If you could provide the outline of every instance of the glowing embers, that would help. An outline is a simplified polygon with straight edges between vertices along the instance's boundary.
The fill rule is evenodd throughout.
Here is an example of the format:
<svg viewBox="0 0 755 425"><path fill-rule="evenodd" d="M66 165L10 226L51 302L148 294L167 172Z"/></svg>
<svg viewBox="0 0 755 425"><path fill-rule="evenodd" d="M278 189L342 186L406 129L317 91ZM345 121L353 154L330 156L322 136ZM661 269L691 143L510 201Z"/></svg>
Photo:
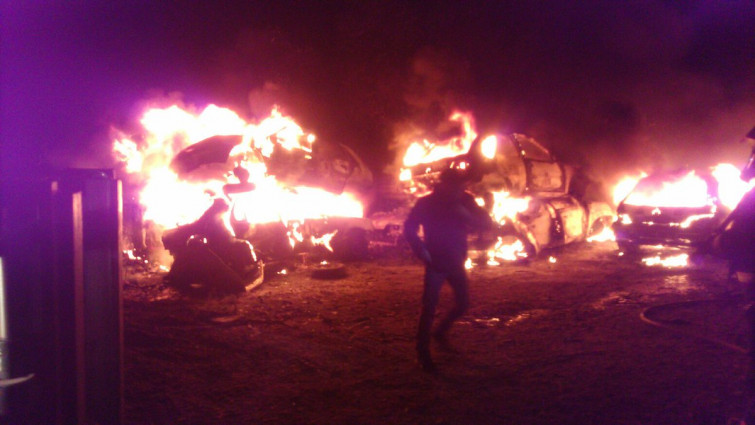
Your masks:
<svg viewBox="0 0 755 425"><path fill-rule="evenodd" d="M508 262L526 259L528 256L525 246L521 239L513 236L508 236L504 237L498 237L496 243L493 248L487 251L487 264L489 265L496 266L502 264L502 262Z"/></svg>
<svg viewBox="0 0 755 425"><path fill-rule="evenodd" d="M676 268L687 267L689 264L689 255L685 253L680 254L668 255L657 254L650 257L646 257L642 259L642 263L648 266L658 266L668 268Z"/></svg>
<svg viewBox="0 0 755 425"><path fill-rule="evenodd" d="M616 240L615 234L609 226L605 226L602 230L592 235L587 238L587 242L607 242Z"/></svg>
<svg viewBox="0 0 755 425"><path fill-rule="evenodd" d="M671 269L680 268L685 268L691 266L690 255L686 249L679 247L667 247L663 245L655 245L653 246L647 246L640 248L630 249L628 253L622 250L617 255L621 257L629 253L632 258L638 258L645 266L652 267L658 267Z"/></svg>

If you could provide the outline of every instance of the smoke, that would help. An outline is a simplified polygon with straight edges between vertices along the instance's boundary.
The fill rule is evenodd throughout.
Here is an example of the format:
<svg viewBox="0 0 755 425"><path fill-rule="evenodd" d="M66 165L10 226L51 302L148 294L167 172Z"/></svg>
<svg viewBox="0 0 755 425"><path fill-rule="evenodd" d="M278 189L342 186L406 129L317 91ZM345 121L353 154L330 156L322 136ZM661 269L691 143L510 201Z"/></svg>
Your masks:
<svg viewBox="0 0 755 425"><path fill-rule="evenodd" d="M479 134L524 132L550 147L561 159L578 165L600 180L638 169L704 165L716 161L742 163L748 152L738 141L755 123L755 4L747 0L673 2L650 0L637 2L485 1L475 2L447 1L431 4L393 0L321 2L285 1L261 3L224 1L214 5L128 4L110 5L87 3L49 5L41 15L41 6L5 4L3 32L3 135L4 155L21 164L44 157L57 162L98 165L110 150L109 127L121 128L138 116L135 105L155 94L180 92L184 103L202 106L212 103L231 108L250 120L267 113L274 103L322 139L352 147L374 172L394 163L402 145L414 137L441 137L455 130L446 121L454 109L473 112Z"/></svg>
<svg viewBox="0 0 755 425"><path fill-rule="evenodd" d="M755 122L755 5L747 2L692 2L679 6L657 1L623 3L585 2L578 5L571 3L511 3L503 10L470 11L452 34L468 49L452 49L456 45L448 38L441 55L420 51L409 61L405 99L408 115L394 125L397 152L407 139L433 133L452 108L467 109L474 113L479 132L521 132L532 136L551 148L559 158L579 166L594 179L611 184L627 173L683 167L709 167L720 161L741 165L749 152L737 142ZM487 19L482 14L499 25L486 27L479 24Z"/></svg>

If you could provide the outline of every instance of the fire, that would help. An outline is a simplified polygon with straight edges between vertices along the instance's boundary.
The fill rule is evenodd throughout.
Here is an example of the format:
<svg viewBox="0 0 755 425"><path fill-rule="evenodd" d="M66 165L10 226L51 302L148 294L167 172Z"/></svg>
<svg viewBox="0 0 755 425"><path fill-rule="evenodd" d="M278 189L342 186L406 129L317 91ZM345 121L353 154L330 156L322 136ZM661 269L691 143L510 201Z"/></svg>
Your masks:
<svg viewBox="0 0 755 425"><path fill-rule="evenodd" d="M443 159L452 157L467 153L473 142L477 136L474 126L473 117L471 113L459 112L454 112L449 118L450 121L457 122L461 125L462 130L462 134L439 142L431 142L426 139L412 142L407 149L403 159L403 167L409 167L429 163Z"/></svg>
<svg viewBox="0 0 755 425"><path fill-rule="evenodd" d="M625 199L636 186L637 184L642 178L647 177L647 173L643 172L638 176L628 176L623 178L615 187L613 191L613 197L614 205L618 205L623 199Z"/></svg>
<svg viewBox="0 0 755 425"><path fill-rule="evenodd" d="M314 246L322 246L332 252L333 250L330 244L332 239L336 235L338 231L336 231L326 234L320 237L311 236L311 241Z"/></svg>
<svg viewBox="0 0 755 425"><path fill-rule="evenodd" d="M633 191L641 179L645 178L648 174L643 172L638 176L627 176L616 185L613 191L614 205L624 200L627 205L666 207L699 207L711 205L714 201L708 193L707 185L704 179L693 171L691 171L675 180L663 182L660 187L654 187L650 190ZM726 163L720 163L710 168L712 175L718 186L718 200L725 208L734 209L744 195L755 186L755 181L745 182L740 178L740 170L732 164Z"/></svg>
<svg viewBox="0 0 755 425"><path fill-rule="evenodd" d="M500 224L504 224L508 218L508 220L515 220L517 214L524 212L529 208L530 197L512 197L508 191L500 191L498 192L492 192L492 204L491 215L494 220ZM482 199L477 199L478 203L482 203Z"/></svg>
<svg viewBox="0 0 755 425"><path fill-rule="evenodd" d="M587 242L602 242L615 241L616 239L615 235L613 231L610 227L606 226L598 233L587 238Z"/></svg>
<svg viewBox="0 0 755 425"><path fill-rule="evenodd" d="M740 170L732 164L723 163L717 165L712 168L712 174L717 181L719 186L718 193L719 199L722 204L728 208L733 210L746 193L755 186L755 180L748 182L743 181L740 176Z"/></svg>
<svg viewBox="0 0 755 425"><path fill-rule="evenodd" d="M495 135L490 135L481 141L481 152L484 157L488 159L494 159L497 151L498 139Z"/></svg>
<svg viewBox="0 0 755 425"><path fill-rule="evenodd" d="M513 242L509 241L505 242L502 237L498 237L495 246L487 252L488 259L487 264L493 266L501 265L501 261L507 262L521 260L527 258L528 254L523 243L520 239L516 238Z"/></svg>
<svg viewBox="0 0 755 425"><path fill-rule="evenodd" d="M648 266L660 266L668 268L686 267L688 265L689 255L685 253L663 257L656 255L652 257L647 257L642 259L643 263Z"/></svg>
<svg viewBox="0 0 755 425"><path fill-rule="evenodd" d="M625 205L644 206L667 207L703 207L712 204L713 201L708 194L706 182L693 171L691 171L674 180L660 182L660 186L655 185L645 190L634 190L624 199Z"/></svg>
<svg viewBox="0 0 755 425"><path fill-rule="evenodd" d="M251 224L277 222L287 224L313 218L338 217L363 217L363 206L356 196L348 193L337 194L318 188L285 184L269 173L264 158L270 158L277 146L288 151L300 150L304 158L310 159L316 135L305 133L295 121L274 108L269 116L257 123L247 122L232 110L210 105L197 115L175 105L164 109L148 109L139 120L144 130L143 142L137 143L131 136L117 135L113 148L116 158L123 163L125 171L140 185L139 202L144 208L144 220L153 222L164 229L194 222L207 210L215 198L225 196L232 206L225 221L232 219L246 221ZM232 143L237 141L222 158L215 158L199 165L192 164L189 176L180 174L170 164L184 149L214 136L227 136ZM234 190L225 190L230 187L241 188Z"/></svg>

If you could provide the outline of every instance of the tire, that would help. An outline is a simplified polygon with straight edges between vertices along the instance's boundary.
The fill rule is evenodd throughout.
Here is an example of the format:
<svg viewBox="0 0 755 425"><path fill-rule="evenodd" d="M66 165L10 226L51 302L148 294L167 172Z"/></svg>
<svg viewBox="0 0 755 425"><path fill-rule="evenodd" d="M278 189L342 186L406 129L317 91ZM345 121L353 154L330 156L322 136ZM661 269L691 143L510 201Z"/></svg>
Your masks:
<svg viewBox="0 0 755 425"><path fill-rule="evenodd" d="M346 277L347 273L345 265L337 262L332 262L334 263L317 264L312 267L311 277L316 279L333 280L340 279Z"/></svg>
<svg viewBox="0 0 755 425"><path fill-rule="evenodd" d="M638 244L634 242L625 240L617 240L618 249L628 255L634 255L638 254L640 250Z"/></svg>

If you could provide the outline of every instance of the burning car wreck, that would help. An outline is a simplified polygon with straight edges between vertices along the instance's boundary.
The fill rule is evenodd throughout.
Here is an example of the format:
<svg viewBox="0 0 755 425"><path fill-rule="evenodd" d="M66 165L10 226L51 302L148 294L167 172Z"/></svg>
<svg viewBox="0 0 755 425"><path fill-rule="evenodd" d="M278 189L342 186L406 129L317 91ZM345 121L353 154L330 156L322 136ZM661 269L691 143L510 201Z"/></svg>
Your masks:
<svg viewBox="0 0 755 425"><path fill-rule="evenodd" d="M636 252L638 248L644 245L660 245L672 247L689 247L698 246L707 240L714 229L718 227L729 212L718 196L718 184L711 174L704 174L687 169L680 169L675 171L655 173L640 180L630 194L619 203L617 210L618 219L612 226L620 249L629 252Z"/></svg>
<svg viewBox="0 0 755 425"><path fill-rule="evenodd" d="M719 164L707 170L695 170L686 168L670 171L660 171L641 178L634 187L619 203L617 210L617 219L612 226L619 249L628 253L637 253L643 246L654 246L693 252L705 252L713 234L721 225L752 185L740 178L739 170L733 164Z"/></svg>
<svg viewBox="0 0 755 425"><path fill-rule="evenodd" d="M499 264L503 261L515 261L533 257L550 248L581 241L609 227L615 216L612 208L608 203L600 201L586 201L572 190L573 169L557 160L550 151L535 140L522 134L481 137L475 139L467 152L427 163L420 163L407 168L402 175L406 190L416 194L423 194L432 186L442 170L449 167L465 169L469 178L469 189L476 197L479 204L488 210L498 224L498 228L492 234L476 236L470 243L470 254L476 256L476 263Z"/></svg>
<svg viewBox="0 0 755 425"><path fill-rule="evenodd" d="M163 245L175 259L165 280L167 284L182 292L197 295L207 295L212 292L221 293L237 293L252 289L264 280L264 263L258 259L251 242L236 238L228 231L223 222L223 214L228 211L228 204L221 198L217 198L208 210L196 222L165 231L162 237Z"/></svg>
<svg viewBox="0 0 755 425"><path fill-rule="evenodd" d="M293 120L275 110L258 124L245 123L232 111L211 105L197 116L175 107L149 110L142 121L147 134L140 147L125 136L116 141L115 148L129 173L137 179L140 227L154 234L142 239L154 241L147 251L166 251L172 259L160 261L171 266L165 282L182 292L203 294L214 293L232 293L251 289L260 284L268 272L275 272L302 262L302 255L309 257L308 262L358 258L366 253L366 234L372 223L364 217L362 199L368 199L373 175L352 150L342 144L315 142L314 135L304 133ZM163 120L175 122L175 127L152 129L152 114ZM230 127L217 128L218 123L233 123Z"/></svg>

